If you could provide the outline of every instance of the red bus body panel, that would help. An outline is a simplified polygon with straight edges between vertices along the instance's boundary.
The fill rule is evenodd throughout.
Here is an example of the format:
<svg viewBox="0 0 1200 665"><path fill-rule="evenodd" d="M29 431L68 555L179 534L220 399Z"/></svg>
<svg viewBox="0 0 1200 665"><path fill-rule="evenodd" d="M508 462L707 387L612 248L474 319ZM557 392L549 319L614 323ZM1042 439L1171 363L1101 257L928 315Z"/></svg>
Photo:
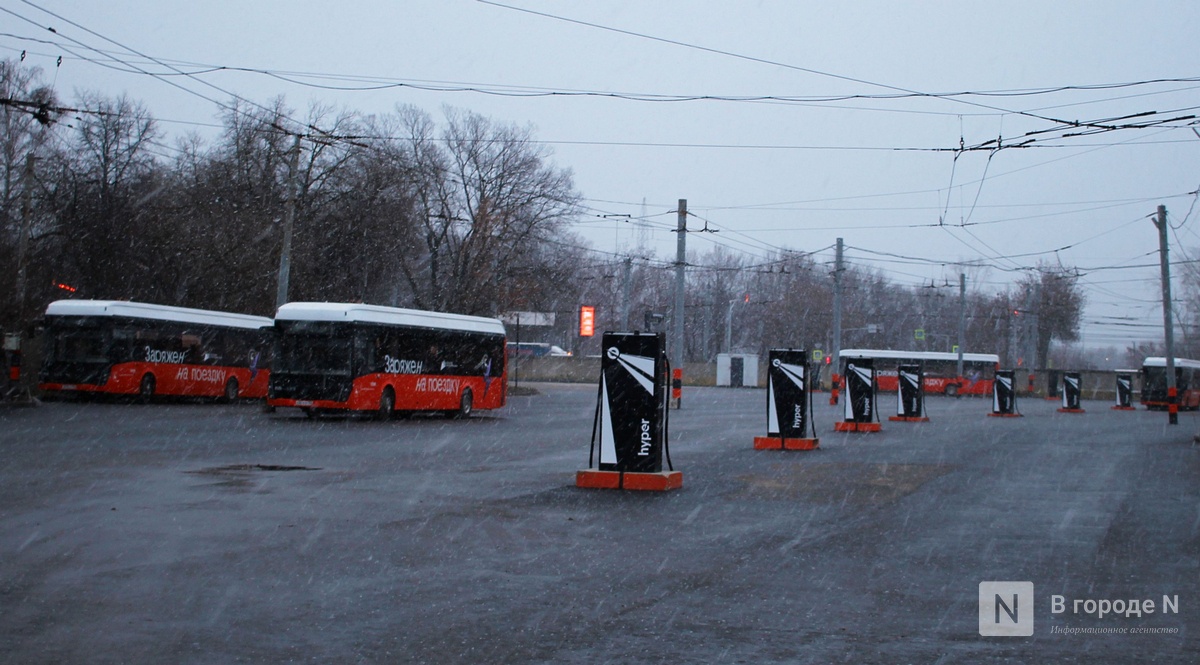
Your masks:
<svg viewBox="0 0 1200 665"><path fill-rule="evenodd" d="M484 410L502 408L506 403L507 380L505 375L490 377L372 373L353 379L350 398L343 402L328 400L305 400L274 398L267 400L270 406L377 412L385 388L391 387L396 397L395 409L399 411L451 411L459 409L462 390L469 388L472 392L473 408Z"/></svg>
<svg viewBox="0 0 1200 665"><path fill-rule="evenodd" d="M1200 390L1194 389L1186 389L1178 391L1177 400L1177 408L1189 410L1200 410ZM1165 400L1160 400L1141 398L1140 403L1150 409L1159 409L1166 410L1170 404Z"/></svg>
<svg viewBox="0 0 1200 665"><path fill-rule="evenodd" d="M973 380L964 376L957 392L961 395L990 395L993 390L993 380L989 378ZM944 377L924 376L924 389L927 394L944 394L948 385L959 384L958 380L952 377ZM898 390L898 373L894 370L882 370L877 372L876 379L879 390L894 392Z"/></svg>
<svg viewBox="0 0 1200 665"><path fill-rule="evenodd" d="M108 379L103 385L83 384L42 383L38 386L45 391L70 391L122 395L138 395L142 377L150 373L155 379L155 395L210 397L220 397L224 395L225 386L230 377L238 381L238 396L242 398L262 398L266 396L270 371L263 369L253 372L249 368L220 366L134 362L113 364Z"/></svg>

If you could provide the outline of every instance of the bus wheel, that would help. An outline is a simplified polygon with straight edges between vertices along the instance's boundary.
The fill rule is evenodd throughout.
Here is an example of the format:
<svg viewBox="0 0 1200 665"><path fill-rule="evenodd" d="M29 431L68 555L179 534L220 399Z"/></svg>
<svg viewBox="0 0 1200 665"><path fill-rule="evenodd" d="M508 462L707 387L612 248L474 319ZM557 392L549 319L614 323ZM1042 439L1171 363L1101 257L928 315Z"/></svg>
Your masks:
<svg viewBox="0 0 1200 665"><path fill-rule="evenodd" d="M951 397L957 397L958 395L959 386L956 384L947 384L944 391L946 396Z"/></svg>
<svg viewBox="0 0 1200 665"><path fill-rule="evenodd" d="M384 391L381 397L379 408L377 414L377 418L381 420L388 420L395 414L395 393L389 385Z"/></svg>
<svg viewBox="0 0 1200 665"><path fill-rule="evenodd" d="M148 401L155 394L156 382L154 376L148 373L142 377L139 387L139 397L144 401Z"/></svg>
<svg viewBox="0 0 1200 665"><path fill-rule="evenodd" d="M239 385L236 378L230 378L225 385L223 396L224 401L229 402L235 401L238 397L239 389Z"/></svg>
<svg viewBox="0 0 1200 665"><path fill-rule="evenodd" d="M470 388L466 388L461 395L459 409L447 412L447 416L457 419L461 419L469 417L473 410L473 395Z"/></svg>

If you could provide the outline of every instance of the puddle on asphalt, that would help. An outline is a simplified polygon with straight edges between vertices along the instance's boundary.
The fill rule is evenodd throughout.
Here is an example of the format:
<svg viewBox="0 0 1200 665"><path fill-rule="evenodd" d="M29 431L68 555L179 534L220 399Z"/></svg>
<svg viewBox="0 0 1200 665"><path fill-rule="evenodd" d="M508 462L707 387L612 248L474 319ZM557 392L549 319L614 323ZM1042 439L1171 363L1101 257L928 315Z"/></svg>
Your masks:
<svg viewBox="0 0 1200 665"><path fill-rule="evenodd" d="M216 481L207 485L246 490L258 488L266 477L263 473L302 471L319 471L323 469L317 467L270 464L234 464L200 469L183 472L192 475L213 477Z"/></svg>

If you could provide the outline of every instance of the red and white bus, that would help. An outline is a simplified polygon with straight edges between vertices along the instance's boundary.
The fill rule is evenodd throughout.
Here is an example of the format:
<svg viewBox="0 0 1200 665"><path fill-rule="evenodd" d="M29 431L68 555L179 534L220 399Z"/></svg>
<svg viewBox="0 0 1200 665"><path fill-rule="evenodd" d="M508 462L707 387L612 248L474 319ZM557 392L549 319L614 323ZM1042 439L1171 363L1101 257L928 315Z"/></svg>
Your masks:
<svg viewBox="0 0 1200 665"><path fill-rule="evenodd" d="M503 323L497 319L359 304L297 302L280 306L275 319L276 339L268 399L269 407L298 407L310 416L329 411L373 412L386 419L396 412L439 411L451 416L466 417L475 409L493 409L505 406L507 393L505 354L506 334Z"/></svg>
<svg viewBox="0 0 1200 665"><path fill-rule="evenodd" d="M1142 382L1140 402L1150 410L1164 410L1168 408L1166 357L1146 357L1141 368ZM1200 406L1200 361L1183 358L1174 358L1177 394L1176 402L1178 410L1197 410Z"/></svg>
<svg viewBox="0 0 1200 665"><path fill-rule="evenodd" d="M44 315L44 341L39 388L50 393L73 394L86 393L141 396L146 399L156 395L215 397L227 399L265 397L268 383L266 361L272 320L265 317L126 301L88 300L63 300L50 303Z"/></svg>
<svg viewBox="0 0 1200 665"><path fill-rule="evenodd" d="M918 365L923 368L925 392L929 394L964 395L991 395L993 389L994 371L999 367L999 356L994 354L963 353L963 377L957 377L958 353L883 350L875 349L845 349L840 352L841 359L871 358L875 360L876 378L878 389L884 391L898 391L898 376L897 367L901 365Z"/></svg>

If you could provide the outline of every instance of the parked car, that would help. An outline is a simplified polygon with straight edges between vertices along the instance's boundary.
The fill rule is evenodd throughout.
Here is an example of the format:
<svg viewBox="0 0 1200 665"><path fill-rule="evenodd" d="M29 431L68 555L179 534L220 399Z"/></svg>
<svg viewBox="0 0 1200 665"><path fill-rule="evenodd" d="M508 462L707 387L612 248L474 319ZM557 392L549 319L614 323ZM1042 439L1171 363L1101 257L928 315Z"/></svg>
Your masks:
<svg viewBox="0 0 1200 665"><path fill-rule="evenodd" d="M507 344L507 352L510 357L516 356L523 357L568 357L572 355L571 352L565 350L558 346L547 343L535 343L531 342L513 343L511 342Z"/></svg>

